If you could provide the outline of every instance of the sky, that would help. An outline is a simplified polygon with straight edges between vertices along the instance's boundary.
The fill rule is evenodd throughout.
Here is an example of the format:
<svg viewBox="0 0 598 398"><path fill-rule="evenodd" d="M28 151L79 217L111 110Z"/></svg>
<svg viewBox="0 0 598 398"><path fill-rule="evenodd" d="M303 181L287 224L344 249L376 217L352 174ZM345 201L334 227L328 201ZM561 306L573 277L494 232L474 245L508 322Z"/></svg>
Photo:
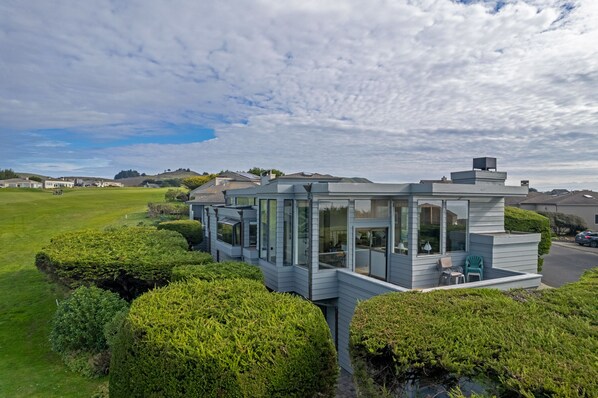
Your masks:
<svg viewBox="0 0 598 398"><path fill-rule="evenodd" d="M304 171L365 177L377 182L410 182L451 176L449 172L472 169L472 157L496 156L499 171L507 171L511 186L525 178L535 188L598 189L598 0L466 0L322 1L318 0L186 1L35 1L5 0L0 3L0 167L52 176L87 176L112 177L123 168L151 174L181 167L197 171L246 170L255 166L293 172Z"/></svg>

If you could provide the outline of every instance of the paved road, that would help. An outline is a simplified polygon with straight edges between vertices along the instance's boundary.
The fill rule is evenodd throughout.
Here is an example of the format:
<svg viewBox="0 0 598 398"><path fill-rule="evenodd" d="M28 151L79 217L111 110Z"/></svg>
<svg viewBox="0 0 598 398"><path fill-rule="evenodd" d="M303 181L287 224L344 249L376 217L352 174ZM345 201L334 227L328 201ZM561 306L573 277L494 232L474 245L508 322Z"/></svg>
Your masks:
<svg viewBox="0 0 598 398"><path fill-rule="evenodd" d="M577 281L584 271L594 267L598 267L598 248L583 247L574 243L564 242L553 242L548 256L544 256L543 275L542 282L548 286L557 287L567 283Z"/></svg>

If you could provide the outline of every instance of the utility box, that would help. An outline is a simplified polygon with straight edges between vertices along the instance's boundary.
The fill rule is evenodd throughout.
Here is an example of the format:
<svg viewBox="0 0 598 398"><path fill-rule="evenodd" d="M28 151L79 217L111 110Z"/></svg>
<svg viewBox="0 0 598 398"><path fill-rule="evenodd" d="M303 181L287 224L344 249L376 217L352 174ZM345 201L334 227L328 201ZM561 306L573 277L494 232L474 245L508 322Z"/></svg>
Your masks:
<svg viewBox="0 0 598 398"><path fill-rule="evenodd" d="M491 169L495 171L497 170L497 159L493 157L483 157L479 158L474 158L473 161L473 169L485 170L486 171L491 170Z"/></svg>

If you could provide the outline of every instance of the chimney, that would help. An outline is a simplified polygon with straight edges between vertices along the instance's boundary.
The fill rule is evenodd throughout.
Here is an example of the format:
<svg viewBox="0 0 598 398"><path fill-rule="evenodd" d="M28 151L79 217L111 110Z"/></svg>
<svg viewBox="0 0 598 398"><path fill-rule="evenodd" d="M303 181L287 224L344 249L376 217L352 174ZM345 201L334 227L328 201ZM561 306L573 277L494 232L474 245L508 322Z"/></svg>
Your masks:
<svg viewBox="0 0 598 398"><path fill-rule="evenodd" d="M507 177L507 172L497 172L497 163L496 158L491 157L473 158L473 166L472 170L451 173L451 179L454 184L483 184L504 185Z"/></svg>
<svg viewBox="0 0 598 398"><path fill-rule="evenodd" d="M260 185L262 185L262 186L267 184L272 180L276 178L276 177L270 170L263 172L260 177Z"/></svg>

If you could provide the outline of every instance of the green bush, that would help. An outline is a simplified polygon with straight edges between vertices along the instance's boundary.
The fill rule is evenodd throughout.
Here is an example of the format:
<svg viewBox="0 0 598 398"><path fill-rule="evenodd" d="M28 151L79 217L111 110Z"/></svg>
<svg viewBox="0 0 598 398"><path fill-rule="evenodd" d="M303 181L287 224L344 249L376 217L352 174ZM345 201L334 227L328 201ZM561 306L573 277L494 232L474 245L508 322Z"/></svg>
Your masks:
<svg viewBox="0 0 598 398"><path fill-rule="evenodd" d="M110 357L104 331L106 325L112 322L116 315L127 310L128 304L116 294L96 287L79 287L67 299L59 303L58 308L53 318L51 327L50 338L51 346L54 351L60 354L67 365L71 370L89 377L100 375L107 373Z"/></svg>
<svg viewBox="0 0 598 398"><path fill-rule="evenodd" d="M549 219L533 211L521 209L513 207L505 207L505 230L512 231L539 233L541 234L541 239L538 246L538 272L541 272L543 261L542 256L549 253L551 245L551 231Z"/></svg>
<svg viewBox="0 0 598 398"><path fill-rule="evenodd" d="M184 265L174 267L172 271L172 281L187 280L193 278L209 281L224 279L231 279L244 278L263 281L263 276L260 267L241 262L222 262L220 263L210 263L203 265Z"/></svg>
<svg viewBox="0 0 598 398"><path fill-rule="evenodd" d="M202 226L200 222L196 220L176 220L174 221L167 221L159 223L157 227L159 230L163 229L175 231L181 234L187 241L189 246L193 246L199 244L203 239L203 230Z"/></svg>
<svg viewBox="0 0 598 398"><path fill-rule="evenodd" d="M170 280L172 267L184 264L201 264L213 261L209 253L189 252L186 240L177 232L146 227L126 227L103 231L89 230L65 233L52 238L51 243L36 255L36 266L55 280L71 288L91 284L116 292L126 299L131 299L156 286L163 286Z"/></svg>
<svg viewBox="0 0 598 398"><path fill-rule="evenodd" d="M422 387L428 383L438 390L467 389L467 384L472 381L483 388L483 395L539 397L559 396L598 397L598 328L598 299L595 293L598 283L598 268L585 275L579 282L556 289L531 292L520 290L505 293L487 289L462 289L439 291L428 293L395 293L378 296L358 304L350 329L350 350L356 383L362 396L380 396L396 394L404 390L410 380Z"/></svg>
<svg viewBox="0 0 598 398"><path fill-rule="evenodd" d="M184 203L170 202L159 202L157 203L148 203L148 217L153 218L157 218L163 216L168 216L177 218L188 217L189 213L189 205Z"/></svg>
<svg viewBox="0 0 598 398"><path fill-rule="evenodd" d="M334 397L338 370L334 345L328 327L320 310L309 302L299 297L280 293L269 293L262 283L244 279L209 282L194 280L173 283L164 288L151 291L135 300L121 331L118 335L112 358L109 388L111 398L156 396L165 397Z"/></svg>
<svg viewBox="0 0 598 398"><path fill-rule="evenodd" d="M188 194L186 191L179 189L168 189L166 193L165 194L165 200L168 202L184 202L188 200L189 199Z"/></svg>

